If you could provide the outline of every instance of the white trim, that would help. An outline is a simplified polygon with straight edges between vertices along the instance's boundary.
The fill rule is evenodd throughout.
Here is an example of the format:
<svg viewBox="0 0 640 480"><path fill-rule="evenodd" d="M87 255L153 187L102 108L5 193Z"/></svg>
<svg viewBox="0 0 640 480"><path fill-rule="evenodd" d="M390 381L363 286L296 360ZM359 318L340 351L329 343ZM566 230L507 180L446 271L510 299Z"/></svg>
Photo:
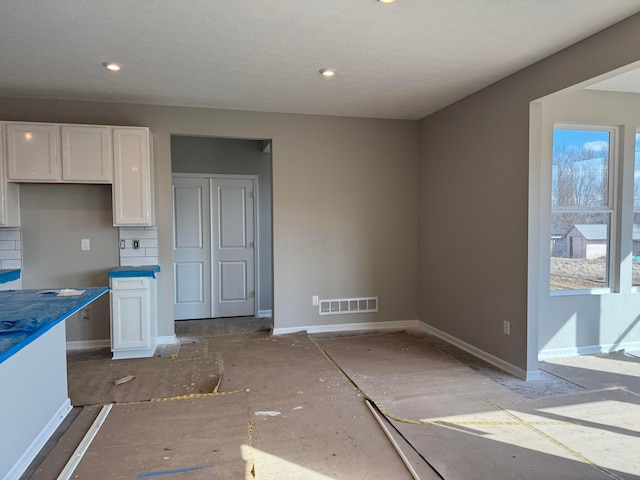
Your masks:
<svg viewBox="0 0 640 480"><path fill-rule="evenodd" d="M423 322L418 321L417 328L437 337L442 339L455 346L477 357L506 372L526 381L539 379L541 375L540 370L525 370L480 349L438 329Z"/></svg>
<svg viewBox="0 0 640 480"><path fill-rule="evenodd" d="M568 289L564 290L550 290L549 292L551 297L567 296L578 295L604 295L612 293L611 287L604 287L606 288L583 289L578 289L572 290Z"/></svg>
<svg viewBox="0 0 640 480"><path fill-rule="evenodd" d="M539 379L541 375L539 370L535 370L527 371L501 359L421 321L417 320L404 320L400 321L369 322L342 324L333 324L278 328L274 328L273 335L280 335L300 332L315 333L323 333L355 331L396 330L416 329L440 338L457 347L483 360L500 369L517 377L527 381Z"/></svg>
<svg viewBox="0 0 640 480"><path fill-rule="evenodd" d="M100 340L91 340L69 341L66 342L66 351L81 350L92 349L110 347L111 345L110 339L102 339Z"/></svg>
<svg viewBox="0 0 640 480"><path fill-rule="evenodd" d="M177 338L175 334L171 335L163 336L158 336L156 339L157 345L169 345L176 344L177 342Z"/></svg>
<svg viewBox="0 0 640 480"><path fill-rule="evenodd" d="M396 438L385 421L381 416L377 409L373 408L371 400L366 399L365 403L369 409L379 425L383 430L389 440L414 479L415 480L420 480L420 477L396 440ZM398 434L396 431L396 437Z"/></svg>
<svg viewBox="0 0 640 480"><path fill-rule="evenodd" d="M280 335L300 332L315 333L328 333L333 332L356 331L389 330L391 329L400 330L418 327L419 320L404 320L402 321L370 322L339 324L332 324L305 326L278 328L274 328L273 335Z"/></svg>
<svg viewBox="0 0 640 480"><path fill-rule="evenodd" d="M561 348L541 350L538 355L539 360L572 357L583 355L592 355L610 353L621 350L640 350L640 342L629 342L625 343L621 343L602 345L595 345Z"/></svg>
<svg viewBox="0 0 640 480"><path fill-rule="evenodd" d="M101 427L114 404L108 404L103 406L101 410L89 429L67 463L62 471L57 478L57 480L69 480Z"/></svg>
<svg viewBox="0 0 640 480"><path fill-rule="evenodd" d="M20 478L38 454L66 417L72 408L69 398L66 398L61 406L43 428L19 459L5 476L3 480L10 480Z"/></svg>
<svg viewBox="0 0 640 480"><path fill-rule="evenodd" d="M261 318L272 318L272 310L270 309L268 310L258 310L258 317Z"/></svg>

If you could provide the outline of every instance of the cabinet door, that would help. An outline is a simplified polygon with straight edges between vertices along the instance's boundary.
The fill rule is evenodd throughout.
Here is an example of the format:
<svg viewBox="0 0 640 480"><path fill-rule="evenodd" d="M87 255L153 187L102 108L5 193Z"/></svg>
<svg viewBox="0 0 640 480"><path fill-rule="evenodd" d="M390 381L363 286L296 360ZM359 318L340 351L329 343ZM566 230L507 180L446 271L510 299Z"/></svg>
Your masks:
<svg viewBox="0 0 640 480"><path fill-rule="evenodd" d="M133 289L125 290L111 290L111 296L112 304L111 308L112 322L112 330L111 334L112 340L112 350L149 348L151 346L150 323L150 296L148 288L137 290Z"/></svg>
<svg viewBox="0 0 640 480"><path fill-rule="evenodd" d="M19 193L19 185L16 183L8 183L5 178L4 159L5 150L4 147L4 124L0 123L0 226L20 226Z"/></svg>
<svg viewBox="0 0 640 480"><path fill-rule="evenodd" d="M19 181L56 181L58 177L58 127L54 125L21 123L10 123L6 125L7 131L7 148L8 180Z"/></svg>
<svg viewBox="0 0 640 480"><path fill-rule="evenodd" d="M6 182L4 176L4 160L3 156L4 150L3 145L4 131L3 126L4 125L0 124L0 225L6 225L8 217L7 210L7 201Z"/></svg>
<svg viewBox="0 0 640 480"><path fill-rule="evenodd" d="M149 130L145 128L113 128L114 157L114 180L113 185L114 225L119 226L134 225L145 226L154 225L152 188L152 170L149 140Z"/></svg>
<svg viewBox="0 0 640 480"><path fill-rule="evenodd" d="M113 162L111 152L110 132L108 127L91 126L87 127L81 126L61 126L62 140L62 181L87 182L95 183L99 182L110 183L112 178L112 168Z"/></svg>

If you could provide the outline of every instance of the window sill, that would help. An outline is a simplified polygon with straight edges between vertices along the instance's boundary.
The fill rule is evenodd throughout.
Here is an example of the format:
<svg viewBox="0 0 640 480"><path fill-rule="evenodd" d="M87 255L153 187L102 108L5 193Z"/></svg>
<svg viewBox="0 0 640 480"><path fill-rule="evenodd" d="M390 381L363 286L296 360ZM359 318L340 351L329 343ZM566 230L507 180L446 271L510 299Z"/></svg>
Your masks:
<svg viewBox="0 0 640 480"><path fill-rule="evenodd" d="M610 288L597 288L595 289L587 289L565 290L558 290L550 291L550 296L553 297L569 296L584 295L601 295L613 293ZM637 291L640 292L640 287Z"/></svg>

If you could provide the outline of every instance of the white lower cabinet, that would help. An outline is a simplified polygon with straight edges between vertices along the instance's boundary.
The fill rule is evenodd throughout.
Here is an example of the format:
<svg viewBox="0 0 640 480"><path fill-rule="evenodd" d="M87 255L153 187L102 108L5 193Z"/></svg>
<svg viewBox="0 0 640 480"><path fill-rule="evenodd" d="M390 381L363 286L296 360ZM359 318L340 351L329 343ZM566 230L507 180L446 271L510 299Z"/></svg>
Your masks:
<svg viewBox="0 0 640 480"><path fill-rule="evenodd" d="M110 278L111 293L111 347L114 359L149 357L153 356L157 344L156 279L149 277Z"/></svg>

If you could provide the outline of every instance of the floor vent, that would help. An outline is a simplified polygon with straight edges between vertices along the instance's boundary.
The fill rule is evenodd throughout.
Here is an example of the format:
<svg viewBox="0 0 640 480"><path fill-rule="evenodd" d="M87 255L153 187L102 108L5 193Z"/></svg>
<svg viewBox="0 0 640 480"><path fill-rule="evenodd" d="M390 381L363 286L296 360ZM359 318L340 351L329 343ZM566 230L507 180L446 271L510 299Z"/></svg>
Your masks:
<svg viewBox="0 0 640 480"><path fill-rule="evenodd" d="M333 299L321 299L319 302L319 315L345 314L354 313L374 312L378 312L378 297L363 297L361 298Z"/></svg>

